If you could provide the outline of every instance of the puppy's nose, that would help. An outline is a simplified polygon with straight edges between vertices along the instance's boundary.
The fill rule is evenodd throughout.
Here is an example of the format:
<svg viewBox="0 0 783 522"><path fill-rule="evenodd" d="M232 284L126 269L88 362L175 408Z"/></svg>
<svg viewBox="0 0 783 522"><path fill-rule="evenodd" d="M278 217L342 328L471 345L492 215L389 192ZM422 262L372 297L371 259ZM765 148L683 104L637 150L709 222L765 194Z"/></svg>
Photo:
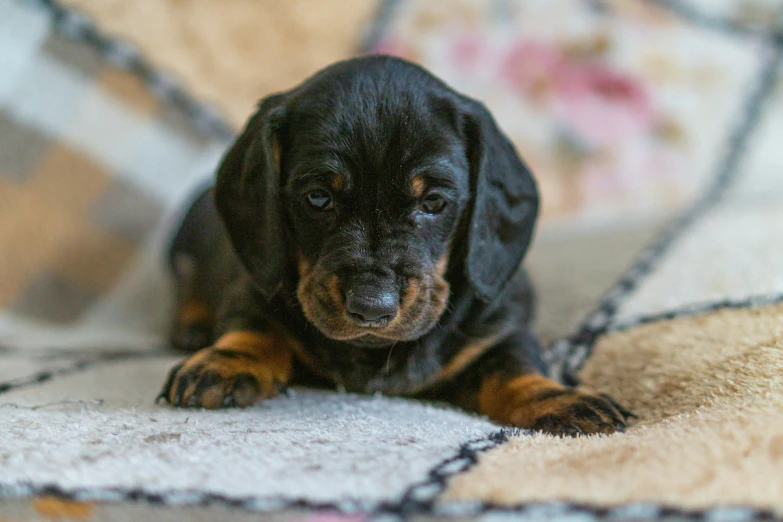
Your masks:
<svg viewBox="0 0 783 522"><path fill-rule="evenodd" d="M383 327L397 316L399 297L397 293L387 290L380 290L363 286L351 289L346 294L346 310L349 316L357 325L367 327Z"/></svg>

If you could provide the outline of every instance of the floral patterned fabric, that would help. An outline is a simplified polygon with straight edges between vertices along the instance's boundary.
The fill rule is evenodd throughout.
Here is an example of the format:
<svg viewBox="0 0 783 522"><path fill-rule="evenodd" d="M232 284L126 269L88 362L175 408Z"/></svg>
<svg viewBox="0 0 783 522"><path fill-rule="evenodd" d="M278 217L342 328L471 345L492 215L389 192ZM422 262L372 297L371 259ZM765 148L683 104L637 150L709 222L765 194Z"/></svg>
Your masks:
<svg viewBox="0 0 783 522"><path fill-rule="evenodd" d="M445 2L402 2L388 32L375 50L401 56L423 64L456 88L486 103L535 173L542 189L545 224L601 223L660 215L678 209L694 198L710 179L750 79L758 67L760 54L753 36L739 39L691 23L653 2L560 0L496 1L456 0Z"/></svg>

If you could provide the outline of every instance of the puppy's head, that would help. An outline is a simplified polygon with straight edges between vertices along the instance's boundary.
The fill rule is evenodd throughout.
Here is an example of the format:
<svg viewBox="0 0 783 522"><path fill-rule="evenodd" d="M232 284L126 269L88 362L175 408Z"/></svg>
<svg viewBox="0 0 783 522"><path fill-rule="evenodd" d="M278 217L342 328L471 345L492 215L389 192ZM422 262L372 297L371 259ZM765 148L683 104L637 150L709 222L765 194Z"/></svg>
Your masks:
<svg viewBox="0 0 783 522"><path fill-rule="evenodd" d="M340 62L320 72L294 90L265 98L223 161L216 185L216 202L237 253L263 293L271 299L288 276L296 279L296 296L307 319L329 338L371 345L418 338L433 328L447 307L451 291L470 290L488 301L497 295L515 272L529 244L538 206L537 188L529 172L482 105L458 94L418 66L395 58L375 56Z"/></svg>

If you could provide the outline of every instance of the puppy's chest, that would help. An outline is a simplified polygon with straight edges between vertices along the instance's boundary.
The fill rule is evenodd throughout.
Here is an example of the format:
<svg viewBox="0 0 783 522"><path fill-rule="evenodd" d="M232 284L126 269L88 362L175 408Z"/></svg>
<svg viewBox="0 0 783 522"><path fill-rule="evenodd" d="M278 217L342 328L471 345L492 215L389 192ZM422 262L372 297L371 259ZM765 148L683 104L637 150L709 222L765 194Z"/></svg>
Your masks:
<svg viewBox="0 0 783 522"><path fill-rule="evenodd" d="M319 368L310 368L332 380L338 387L344 387L348 392L371 393L382 390L395 381L404 381L404 375L399 371L407 366L408 360L411 356L411 348L405 343L399 343L388 348L372 348L358 347L340 343L329 343L325 345L318 342L311 346L311 352L315 356L310 365L317 364Z"/></svg>

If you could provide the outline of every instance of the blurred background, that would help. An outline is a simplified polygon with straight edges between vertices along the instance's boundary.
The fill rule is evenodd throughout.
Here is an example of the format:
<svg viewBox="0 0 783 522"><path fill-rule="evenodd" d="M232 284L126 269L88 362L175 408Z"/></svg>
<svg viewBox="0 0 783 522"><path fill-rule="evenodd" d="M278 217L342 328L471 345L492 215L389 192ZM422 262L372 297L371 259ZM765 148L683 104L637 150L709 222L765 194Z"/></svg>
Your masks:
<svg viewBox="0 0 783 522"><path fill-rule="evenodd" d="M159 346L166 327L170 288L161 259L166 240L194 188L210 178L220 155L262 96L294 86L330 62L369 52L390 53L422 64L455 88L486 103L538 177L543 201L541 226L528 261L543 301L538 327L547 342L570 331L601 294L670 218L703 195L726 157L732 131L742 119L770 52L769 33L779 27L780 0L303 0L80 0L46 1L0 0L0 241L0 344L39 346ZM774 110L781 111L779 85Z"/></svg>

